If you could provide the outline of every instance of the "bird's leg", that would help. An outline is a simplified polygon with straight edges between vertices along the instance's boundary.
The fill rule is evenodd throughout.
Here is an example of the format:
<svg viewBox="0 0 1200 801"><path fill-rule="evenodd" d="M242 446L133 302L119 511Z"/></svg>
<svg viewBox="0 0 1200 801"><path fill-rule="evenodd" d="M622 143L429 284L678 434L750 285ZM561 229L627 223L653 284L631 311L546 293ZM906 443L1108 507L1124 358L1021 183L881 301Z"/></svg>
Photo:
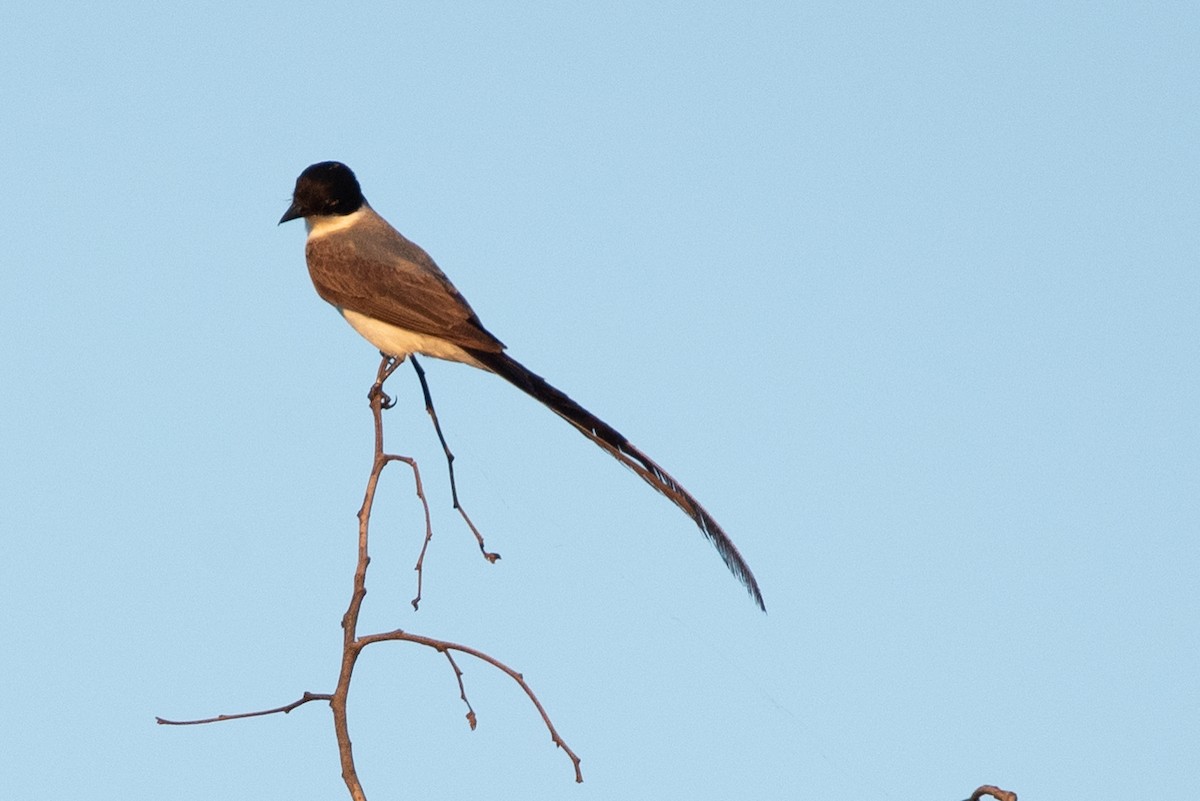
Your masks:
<svg viewBox="0 0 1200 801"><path fill-rule="evenodd" d="M371 402L378 396L381 400L381 408L390 410L395 404L395 400L383 392L383 384L405 359L397 358L380 351L382 359L378 369L376 382L372 386L368 393L368 398Z"/></svg>
<svg viewBox="0 0 1200 801"><path fill-rule="evenodd" d="M413 355L410 359L421 385L427 412L430 416L447 460L452 496L453 507L458 511L474 535L483 555L488 561L493 563L500 559L500 554L487 551L483 537L473 523L460 503L457 494L455 476L453 467L454 457L443 435L423 369Z"/></svg>

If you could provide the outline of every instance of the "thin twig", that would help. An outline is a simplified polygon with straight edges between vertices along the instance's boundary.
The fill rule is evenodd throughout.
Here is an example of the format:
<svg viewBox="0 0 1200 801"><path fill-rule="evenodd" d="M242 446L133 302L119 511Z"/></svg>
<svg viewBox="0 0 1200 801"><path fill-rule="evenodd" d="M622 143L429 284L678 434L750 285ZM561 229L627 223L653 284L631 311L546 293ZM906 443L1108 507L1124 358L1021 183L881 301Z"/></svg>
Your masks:
<svg viewBox="0 0 1200 801"><path fill-rule="evenodd" d="M409 633L403 630L398 629L393 631L379 634L367 635L359 639L357 645L361 648L373 642L392 641L400 641L411 642L433 648L443 653L453 650L473 656L504 672L522 688L539 713L552 738L552 742L567 754L574 766L576 782L583 782L580 766L580 759L559 735L539 699L525 680L523 675L494 657L471 647L447 641Z"/></svg>
<svg viewBox="0 0 1200 801"><path fill-rule="evenodd" d="M460 689L460 697L468 709L467 718L471 730L475 730L477 723L476 715L466 695L463 679L463 672L458 666L449 650L446 650L442 652L446 657L454 671L458 685Z"/></svg>
<svg viewBox="0 0 1200 801"><path fill-rule="evenodd" d="M411 602L414 610L418 609L422 598L423 584L423 563L427 548L433 536L430 507L424 492L418 465L415 460L410 457L395 455L384 455L384 464L391 461L401 461L409 465L413 473L415 484L416 493L422 505L425 519L425 535L419 557L414 569L417 573L417 593Z"/></svg>
<svg viewBox="0 0 1200 801"><path fill-rule="evenodd" d="M410 360L419 379L422 389L426 410L432 420L438 438L443 448L447 463L451 489L453 509L457 509L476 539L482 554L490 563L494 563L501 558L499 554L487 551L483 536L469 517L465 509L461 504L457 495L456 482L453 464L455 457L449 448L443 434L426 379L424 371L414 356L410 356ZM425 555L422 548L421 559Z"/></svg>
<svg viewBox="0 0 1200 801"><path fill-rule="evenodd" d="M330 701L333 695L305 692L300 699L289 704L271 709L244 713L224 714L209 718L179 721L156 717L156 722L161 725L184 726L205 724L281 713L286 714L300 706L312 701L323 700Z"/></svg>

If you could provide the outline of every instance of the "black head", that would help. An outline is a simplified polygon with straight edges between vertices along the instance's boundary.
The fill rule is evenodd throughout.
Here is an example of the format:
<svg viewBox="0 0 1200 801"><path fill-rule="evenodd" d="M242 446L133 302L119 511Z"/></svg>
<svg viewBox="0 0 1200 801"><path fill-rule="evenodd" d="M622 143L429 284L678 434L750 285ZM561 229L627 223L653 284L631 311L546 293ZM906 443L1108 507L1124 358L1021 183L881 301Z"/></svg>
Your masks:
<svg viewBox="0 0 1200 801"><path fill-rule="evenodd" d="M365 202L359 183L350 168L340 162L328 161L312 165L303 171L296 181L292 202L279 223L303 217L348 215L358 210Z"/></svg>

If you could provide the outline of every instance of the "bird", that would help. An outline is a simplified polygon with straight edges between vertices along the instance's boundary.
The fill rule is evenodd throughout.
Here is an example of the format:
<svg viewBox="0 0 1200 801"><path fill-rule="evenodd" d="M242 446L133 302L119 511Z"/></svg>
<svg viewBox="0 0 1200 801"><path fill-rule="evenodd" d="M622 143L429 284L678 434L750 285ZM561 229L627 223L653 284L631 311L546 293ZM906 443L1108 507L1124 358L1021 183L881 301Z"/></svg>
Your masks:
<svg viewBox="0 0 1200 801"><path fill-rule="evenodd" d="M306 261L310 277L319 296L334 307L351 326L382 353L400 362L414 353L465 364L497 375L544 405L674 503L693 520L758 607L765 612L764 599L752 571L726 532L690 492L626 437L509 355L504 344L484 327L476 313L431 257L420 247L403 236L370 206L353 171L343 163L327 160L308 167L297 177L291 203L278 224L303 218L307 228Z"/></svg>

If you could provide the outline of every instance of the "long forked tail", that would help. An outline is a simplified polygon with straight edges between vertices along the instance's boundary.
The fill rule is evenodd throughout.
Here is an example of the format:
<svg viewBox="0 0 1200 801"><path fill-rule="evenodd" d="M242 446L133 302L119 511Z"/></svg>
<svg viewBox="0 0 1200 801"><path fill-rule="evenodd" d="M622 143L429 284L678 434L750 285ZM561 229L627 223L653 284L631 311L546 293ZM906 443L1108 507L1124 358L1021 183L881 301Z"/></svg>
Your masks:
<svg viewBox="0 0 1200 801"><path fill-rule="evenodd" d="M503 352L489 352L470 349L470 354L483 365L548 407L570 423L585 436L633 471L656 490L666 496L687 514L713 544L729 569L745 587L759 608L765 611L765 605L757 583L749 567L728 535L696 499L659 465L632 444L619 432L589 412L565 394Z"/></svg>

